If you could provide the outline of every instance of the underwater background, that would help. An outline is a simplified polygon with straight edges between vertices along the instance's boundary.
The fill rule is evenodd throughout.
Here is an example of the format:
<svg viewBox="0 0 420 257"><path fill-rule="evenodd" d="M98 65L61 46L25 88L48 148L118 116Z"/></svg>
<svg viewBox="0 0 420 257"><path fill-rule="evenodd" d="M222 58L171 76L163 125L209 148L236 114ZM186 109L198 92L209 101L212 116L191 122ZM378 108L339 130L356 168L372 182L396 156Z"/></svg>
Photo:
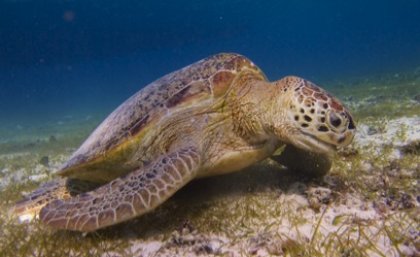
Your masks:
<svg viewBox="0 0 420 257"><path fill-rule="evenodd" d="M258 1L242 0L220 1L63 1L1 0L0 6L0 125L20 126L53 120L61 120L64 116L81 117L98 114L102 118L124 100L147 84L165 74L213 54L221 52L235 52L245 55L261 67L270 80L277 80L283 76L292 74L302 76L326 87L335 86L329 81L386 73L395 73L420 67L420 1L413 0L397 1Z"/></svg>
<svg viewBox="0 0 420 257"><path fill-rule="evenodd" d="M291 256L420 256L420 71L420 0L358 0L348 1L326 0L259 1L251 0L204 0L151 1L119 0L0 0L0 256ZM260 162L240 172L191 182L158 208L141 217L89 234L53 230L37 221L21 224L7 212L14 203L44 183L55 178L55 173L101 121L121 103L143 87L162 76L206 57L221 52L235 52L246 56L261 68L272 82L290 74L303 77L326 89L341 100L354 116L357 130L353 143L335 154L330 172L321 178L295 173L269 159Z"/></svg>

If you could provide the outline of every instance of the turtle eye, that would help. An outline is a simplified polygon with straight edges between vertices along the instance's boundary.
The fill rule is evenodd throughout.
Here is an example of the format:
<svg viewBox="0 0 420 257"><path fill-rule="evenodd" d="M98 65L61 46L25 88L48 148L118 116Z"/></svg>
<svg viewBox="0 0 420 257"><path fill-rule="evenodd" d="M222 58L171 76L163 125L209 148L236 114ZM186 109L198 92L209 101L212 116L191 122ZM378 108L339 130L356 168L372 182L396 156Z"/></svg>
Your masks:
<svg viewBox="0 0 420 257"><path fill-rule="evenodd" d="M336 128L337 128L341 125L342 121L341 121L340 117L337 116L334 112L330 112L329 117L330 124Z"/></svg>

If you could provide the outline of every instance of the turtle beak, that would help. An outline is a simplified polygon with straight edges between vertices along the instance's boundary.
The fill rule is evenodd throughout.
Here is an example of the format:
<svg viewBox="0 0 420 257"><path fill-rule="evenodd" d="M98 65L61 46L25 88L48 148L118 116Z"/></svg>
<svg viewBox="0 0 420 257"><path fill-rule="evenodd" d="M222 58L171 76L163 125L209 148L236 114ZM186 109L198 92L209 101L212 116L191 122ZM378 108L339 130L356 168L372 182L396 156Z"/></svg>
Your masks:
<svg viewBox="0 0 420 257"><path fill-rule="evenodd" d="M320 154L325 154L331 157L333 156L337 149L338 148L334 145L320 140L314 136L310 134L303 131L300 131L300 133L295 135L291 138L291 142L294 146L303 150Z"/></svg>
<svg viewBox="0 0 420 257"><path fill-rule="evenodd" d="M319 139L315 136L298 128L289 128L289 133L285 134L284 135L283 130L275 130L274 133L275 135L282 143L291 144L300 149L310 152L321 154L325 154L331 158L337 150L337 146L333 144L328 143ZM295 132L290 132L293 130Z"/></svg>

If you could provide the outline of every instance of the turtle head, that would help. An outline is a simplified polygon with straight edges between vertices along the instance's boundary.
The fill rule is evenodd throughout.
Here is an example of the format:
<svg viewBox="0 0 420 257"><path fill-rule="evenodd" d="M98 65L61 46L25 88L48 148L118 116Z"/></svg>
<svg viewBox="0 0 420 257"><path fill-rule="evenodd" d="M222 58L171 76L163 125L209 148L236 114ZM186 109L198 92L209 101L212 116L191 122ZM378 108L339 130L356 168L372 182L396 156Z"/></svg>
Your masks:
<svg viewBox="0 0 420 257"><path fill-rule="evenodd" d="M286 115L283 120L286 125L281 126L278 132L280 138L285 138L285 141L294 145L299 148L313 152L322 153L331 153L339 147L344 147L351 143L356 130L354 122L348 110L334 97L324 90L312 83L301 78L292 76L288 76L276 82L277 90L280 90L280 107Z"/></svg>

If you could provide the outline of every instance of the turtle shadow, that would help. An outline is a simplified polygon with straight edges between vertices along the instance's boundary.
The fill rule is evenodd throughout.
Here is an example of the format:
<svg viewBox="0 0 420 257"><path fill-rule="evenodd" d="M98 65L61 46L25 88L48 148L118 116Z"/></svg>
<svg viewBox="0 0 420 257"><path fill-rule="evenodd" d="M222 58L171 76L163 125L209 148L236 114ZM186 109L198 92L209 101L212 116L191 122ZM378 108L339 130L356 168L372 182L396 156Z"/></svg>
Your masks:
<svg viewBox="0 0 420 257"><path fill-rule="evenodd" d="M296 174L285 168L268 162L264 162L250 167L239 172L218 176L204 178L193 181L180 190L166 202L156 209L149 213L132 220L97 231L87 235L89 236L98 237L102 239L140 239L145 240L169 235L175 231L181 229L187 223L189 223L189 218L202 215L214 206L215 202L231 197L240 197L270 190L273 190L287 193L293 183L299 182L306 184L314 181L314 177L309 177L305 174Z"/></svg>

